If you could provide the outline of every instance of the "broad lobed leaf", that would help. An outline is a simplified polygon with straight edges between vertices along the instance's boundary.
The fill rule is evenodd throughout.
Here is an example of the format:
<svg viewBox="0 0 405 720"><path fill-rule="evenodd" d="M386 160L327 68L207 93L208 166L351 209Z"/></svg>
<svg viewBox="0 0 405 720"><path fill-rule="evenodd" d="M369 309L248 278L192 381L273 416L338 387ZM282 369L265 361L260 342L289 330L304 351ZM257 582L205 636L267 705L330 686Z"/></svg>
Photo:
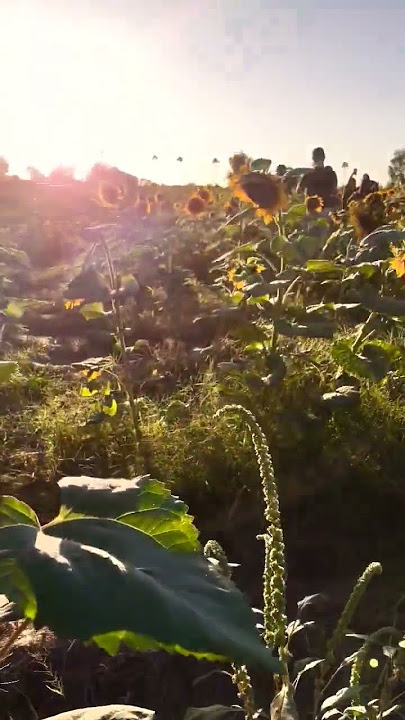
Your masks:
<svg viewBox="0 0 405 720"><path fill-rule="evenodd" d="M36 627L47 626L61 638L76 638L86 641L98 636L125 631L131 634L131 642L141 635L142 649L162 647L174 651L179 650L211 659L226 659L239 663L251 663L278 672L279 663L261 641L255 626L254 615L241 594L231 582L222 578L199 553L172 553L144 532L114 520L105 519L81 518L49 525L42 532L29 525L14 525L0 529L1 569L4 556L13 563L6 578L0 577L0 591L26 611L31 594L37 604ZM21 600L21 592L11 582L19 572L27 581L25 605Z"/></svg>

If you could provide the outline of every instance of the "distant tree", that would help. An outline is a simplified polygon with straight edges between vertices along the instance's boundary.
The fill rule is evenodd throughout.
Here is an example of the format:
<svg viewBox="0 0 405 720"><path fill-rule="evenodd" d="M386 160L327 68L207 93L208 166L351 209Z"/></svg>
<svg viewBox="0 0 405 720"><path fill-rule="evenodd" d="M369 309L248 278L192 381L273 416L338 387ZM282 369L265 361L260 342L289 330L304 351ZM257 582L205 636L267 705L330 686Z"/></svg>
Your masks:
<svg viewBox="0 0 405 720"><path fill-rule="evenodd" d="M60 184L71 183L74 179L74 167L59 166L51 171L48 177L48 180L56 184Z"/></svg>
<svg viewBox="0 0 405 720"><path fill-rule="evenodd" d="M7 175L9 168L9 164L5 158L1 156L0 159L0 177L5 177L3 176Z"/></svg>
<svg viewBox="0 0 405 720"><path fill-rule="evenodd" d="M43 180L45 176L36 168L32 166L28 166L30 167L27 167L27 172L31 181L38 181Z"/></svg>
<svg viewBox="0 0 405 720"><path fill-rule="evenodd" d="M390 181L394 184L405 184L405 148L394 151L393 157L390 162L388 170Z"/></svg>
<svg viewBox="0 0 405 720"><path fill-rule="evenodd" d="M111 170L111 166L104 163L95 163L92 167L87 175L86 180L90 182L95 182L97 183L106 178Z"/></svg>

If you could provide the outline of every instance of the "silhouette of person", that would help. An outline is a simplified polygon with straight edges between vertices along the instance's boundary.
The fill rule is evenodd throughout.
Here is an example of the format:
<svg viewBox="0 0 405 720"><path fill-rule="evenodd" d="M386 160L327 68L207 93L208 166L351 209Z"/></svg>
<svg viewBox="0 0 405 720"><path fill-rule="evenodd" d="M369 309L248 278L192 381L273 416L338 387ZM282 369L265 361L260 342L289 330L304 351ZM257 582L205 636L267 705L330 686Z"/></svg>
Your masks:
<svg viewBox="0 0 405 720"><path fill-rule="evenodd" d="M324 209L336 209L340 204L340 200L337 194L337 176L331 166L324 166L325 158L325 153L323 148L319 147L314 149L312 154L313 168L303 176L298 186L298 191L303 192L308 196L318 196L323 199Z"/></svg>

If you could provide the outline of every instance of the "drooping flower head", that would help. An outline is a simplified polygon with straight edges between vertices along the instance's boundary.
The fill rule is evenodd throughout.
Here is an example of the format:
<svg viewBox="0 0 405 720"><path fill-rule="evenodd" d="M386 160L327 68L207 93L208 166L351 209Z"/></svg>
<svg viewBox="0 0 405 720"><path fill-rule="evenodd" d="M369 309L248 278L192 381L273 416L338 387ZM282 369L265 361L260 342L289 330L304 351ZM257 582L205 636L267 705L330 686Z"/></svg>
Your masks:
<svg viewBox="0 0 405 720"><path fill-rule="evenodd" d="M244 152L234 154L229 160L229 163L231 167L232 173L240 174L243 166L247 168L251 165L248 157Z"/></svg>
<svg viewBox="0 0 405 720"><path fill-rule="evenodd" d="M314 196L310 196L306 198L306 210L307 214L312 215L322 212L324 204L323 199L316 195Z"/></svg>
<svg viewBox="0 0 405 720"><path fill-rule="evenodd" d="M202 214L206 208L206 204L202 198L197 195L193 195L188 201L187 206L187 210L188 214L195 216Z"/></svg>
<svg viewBox="0 0 405 720"><path fill-rule="evenodd" d="M286 207L287 199L281 179L273 175L256 172L249 172L240 176L234 184L233 191L234 195L245 202L249 202L261 210L267 211L267 214L273 215L280 210Z"/></svg>
<svg viewBox="0 0 405 720"><path fill-rule="evenodd" d="M198 188L197 193L198 197L199 197L207 203L211 202L212 198L210 191L205 187L200 187L202 188Z"/></svg>

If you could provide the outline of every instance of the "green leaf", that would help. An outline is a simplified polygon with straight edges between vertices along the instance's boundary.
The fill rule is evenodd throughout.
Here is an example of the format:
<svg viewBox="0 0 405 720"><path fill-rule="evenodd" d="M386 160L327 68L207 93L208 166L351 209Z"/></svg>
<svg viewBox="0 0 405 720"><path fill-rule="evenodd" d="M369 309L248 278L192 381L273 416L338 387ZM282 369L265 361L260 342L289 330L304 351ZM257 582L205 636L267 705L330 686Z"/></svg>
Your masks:
<svg viewBox="0 0 405 720"><path fill-rule="evenodd" d="M345 687L340 690L334 695L329 697L323 702L321 706L321 710L326 710L334 707L343 703L349 704L350 701L358 696L360 688L360 686L356 685L351 687Z"/></svg>
<svg viewBox="0 0 405 720"><path fill-rule="evenodd" d="M287 367L284 360L282 356L275 353L269 353L266 358L266 366L270 373L266 376L261 378L262 382L269 387L274 387L280 384L284 379L287 373Z"/></svg>
<svg viewBox="0 0 405 720"><path fill-rule="evenodd" d="M262 158L258 158L252 162L251 165L251 169L252 171L256 171L268 173L272 162L270 159Z"/></svg>
<svg viewBox="0 0 405 720"><path fill-rule="evenodd" d="M28 301L17 301L16 300L8 302L5 312L6 315L15 319L20 319L23 317L25 309L29 303Z"/></svg>
<svg viewBox="0 0 405 720"><path fill-rule="evenodd" d="M188 515L180 515L171 509L155 509L143 510L122 515L118 518L119 522L129 525L142 531L153 537L162 545L168 549L177 552L194 552L200 550L201 546L198 540L198 532L193 523L193 518Z"/></svg>
<svg viewBox="0 0 405 720"><path fill-rule="evenodd" d="M351 274L345 279L351 279L357 272L363 275L368 279L372 277L377 271L381 269L381 261L377 261L373 262L365 262L356 264L351 267Z"/></svg>
<svg viewBox="0 0 405 720"><path fill-rule="evenodd" d="M108 404L104 403L102 407L102 412L106 415L110 417L114 417L117 413L118 407L116 400L112 397L110 404Z"/></svg>
<svg viewBox="0 0 405 720"><path fill-rule="evenodd" d="M12 375L18 368L18 363L13 361L6 361L2 360L4 361L0 361L0 383L7 382Z"/></svg>
<svg viewBox="0 0 405 720"><path fill-rule="evenodd" d="M355 386L340 386L336 391L323 394L322 401L323 406L333 409L343 407L353 407L360 403L360 392Z"/></svg>
<svg viewBox="0 0 405 720"><path fill-rule="evenodd" d="M0 527L19 524L31 525L38 528L40 527L39 521L34 511L25 503L11 496L4 495L0 497Z"/></svg>
<svg viewBox="0 0 405 720"><path fill-rule="evenodd" d="M256 629L254 615L241 594L231 582L219 575L206 559L196 553L172 553L143 532L113 520L86 518L71 520L47 526L44 531L21 525L0 528L0 550L17 563L32 587L37 603L36 627L48 627L59 637L87 641L96 636L124 630L151 640L151 645L213 659L226 659L241 664L248 663L281 673L280 663L264 645ZM5 591L0 580L0 593Z"/></svg>
<svg viewBox="0 0 405 720"><path fill-rule="evenodd" d="M162 482L152 479L148 476L140 476L130 480L124 479L104 479L85 476L67 476L58 482L61 493L61 500L62 508L72 511L77 514L115 519L127 513L141 510L158 509L164 509L171 510L180 515L187 514L188 506L176 496L171 495L170 491Z"/></svg>
<svg viewBox="0 0 405 720"><path fill-rule="evenodd" d="M383 314L396 317L405 316L405 299L384 296L380 296L375 290L368 286L366 286L356 292L357 297L364 307L370 310Z"/></svg>
<svg viewBox="0 0 405 720"><path fill-rule="evenodd" d="M343 272L344 268L340 267L333 262L329 260L321 259L314 259L312 260L308 260L306 264L306 271L314 273L330 273Z"/></svg>
<svg viewBox="0 0 405 720"><path fill-rule="evenodd" d="M44 720L152 720L156 717L154 711L130 705L105 705L107 706L92 707L67 711L47 718Z"/></svg>
<svg viewBox="0 0 405 720"><path fill-rule="evenodd" d="M92 397L97 394L98 390L97 388L92 390L87 386L82 386L80 389L80 396L84 398L87 398Z"/></svg>
<svg viewBox="0 0 405 720"><path fill-rule="evenodd" d="M329 322L315 322L308 324L301 324L294 322L290 322L286 320L279 320L274 323L275 329L282 335L290 337L300 337L323 338L331 339L336 331L336 327L335 323Z"/></svg>
<svg viewBox="0 0 405 720"><path fill-rule="evenodd" d="M25 617L34 620L37 612L37 604L34 592L28 578L24 572L19 566L15 558L11 556L7 553L7 548L0 547L2 551L0 559L0 582L1 594L5 595L9 601L17 605ZM24 528L33 529L25 525L17 525L13 526L8 526L5 530L11 529L10 527L17 528L23 532Z"/></svg>
<svg viewBox="0 0 405 720"><path fill-rule="evenodd" d="M365 378L374 382L379 382L386 376L390 369L392 364L392 348L389 352L377 343L368 343L363 346L361 354L354 352L351 347L350 341L346 340L340 340L335 343L332 348L332 356L336 363L342 367L347 372L353 375L361 378Z"/></svg>
<svg viewBox="0 0 405 720"><path fill-rule="evenodd" d="M99 318L105 315L104 307L102 302L94 302L83 305L80 309L80 312L87 321Z"/></svg>

